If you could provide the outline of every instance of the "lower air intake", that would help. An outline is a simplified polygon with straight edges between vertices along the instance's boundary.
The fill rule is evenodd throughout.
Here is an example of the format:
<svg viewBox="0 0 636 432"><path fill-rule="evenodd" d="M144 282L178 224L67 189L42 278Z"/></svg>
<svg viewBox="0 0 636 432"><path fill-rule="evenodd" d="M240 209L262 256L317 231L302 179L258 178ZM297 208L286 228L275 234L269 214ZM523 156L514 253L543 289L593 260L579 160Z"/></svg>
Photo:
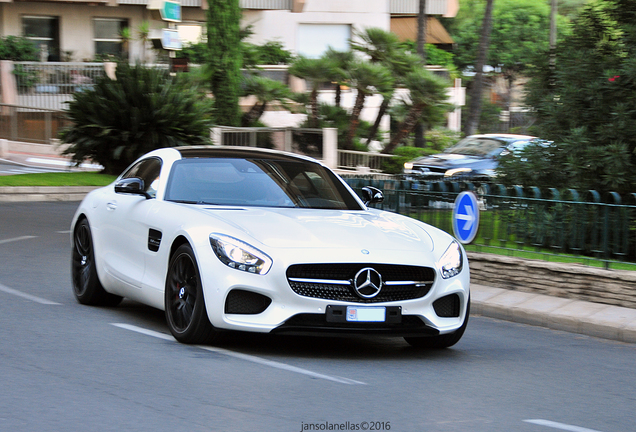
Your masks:
<svg viewBox="0 0 636 432"><path fill-rule="evenodd" d="M232 314L259 314L266 310L272 301L269 297L260 294L245 290L235 289L228 294L225 305L225 313Z"/></svg>
<svg viewBox="0 0 636 432"><path fill-rule="evenodd" d="M432 304L436 314L440 317L450 318L455 317L459 317L460 313L460 300L459 295L455 294L450 294L452 295L445 296L437 300Z"/></svg>

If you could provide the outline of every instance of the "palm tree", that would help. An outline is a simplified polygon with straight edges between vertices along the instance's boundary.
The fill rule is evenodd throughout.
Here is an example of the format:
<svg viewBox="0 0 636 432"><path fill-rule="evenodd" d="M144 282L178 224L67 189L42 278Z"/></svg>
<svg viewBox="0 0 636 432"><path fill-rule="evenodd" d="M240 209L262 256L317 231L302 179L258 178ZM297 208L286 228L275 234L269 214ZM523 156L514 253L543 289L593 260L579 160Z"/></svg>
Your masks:
<svg viewBox="0 0 636 432"><path fill-rule="evenodd" d="M244 126L248 126L259 120L266 108L268 104L275 101L279 101L283 106L287 106L287 100L290 96L289 88L284 83L256 75L248 78L244 81L244 95L253 95L257 98L256 102L247 113L243 114L242 122Z"/></svg>
<svg viewBox="0 0 636 432"><path fill-rule="evenodd" d="M166 70L149 68L139 64L132 66L123 61L116 69L116 80L105 76L98 79L90 89L74 93L73 100L69 102L66 113L72 124L61 132L61 141L71 145L63 152L72 156L74 162L79 164L85 160L92 160L103 165L105 173L116 174L121 172L137 158L153 149L183 145L201 145L210 143L211 105L203 90L185 78L170 76Z"/></svg>
<svg viewBox="0 0 636 432"><path fill-rule="evenodd" d="M371 95L375 92L381 93L386 99L388 94L392 93L394 81L391 71L383 65L370 63L359 60L351 63L348 73L348 81L357 91L356 99L351 113L349 130L347 138L345 142L345 149L353 149L353 142L359 123L359 117L363 107L366 96Z"/></svg>
<svg viewBox="0 0 636 432"><path fill-rule="evenodd" d="M369 56L371 62L376 63L386 63L400 48L400 42L396 34L384 30L380 28L373 27L365 29L363 32L354 31L354 35L359 41L355 40L351 42L352 49L363 53Z"/></svg>
<svg viewBox="0 0 636 432"><path fill-rule="evenodd" d="M129 27L124 27L119 31L119 35L122 41L122 58L126 60L130 59L129 58L129 47L130 41L132 37L131 31Z"/></svg>
<svg viewBox="0 0 636 432"><path fill-rule="evenodd" d="M144 63L146 62L146 47L150 39L150 23L147 21L142 21L137 28L137 32L138 38L141 42L142 47L141 56L141 62Z"/></svg>
<svg viewBox="0 0 636 432"><path fill-rule="evenodd" d="M329 76L333 76L333 64L324 58L314 59L299 56L289 68L289 73L294 76L303 79L311 85L309 101L310 108L309 123L309 127L317 127L318 123L318 91L321 84L325 82L329 81Z"/></svg>
<svg viewBox="0 0 636 432"><path fill-rule="evenodd" d="M355 33L360 42L352 42L352 48L369 56L371 62L381 64L389 68L392 72L395 80L395 84L400 84L405 76L415 68L420 65L420 58L413 55L407 54L401 46L397 35L379 28L368 28L363 32ZM385 94L374 123L368 134L367 141L367 145L374 139L377 134L382 119L386 113L393 98L393 90Z"/></svg>
<svg viewBox="0 0 636 432"><path fill-rule="evenodd" d="M341 94L342 90L341 86L346 82L346 72L354 59L354 55L352 51L339 51L329 47L328 49L322 57L327 61L332 62L332 67L327 71L331 73L329 77L329 81L335 84L335 107L341 107Z"/></svg>
<svg viewBox="0 0 636 432"><path fill-rule="evenodd" d="M408 74L405 80L405 86L409 90L410 104L409 110L404 120L398 127L398 131L392 138L390 142L381 152L387 154L391 153L414 129L417 124L421 119L423 113L426 113L426 118L430 118L444 111L447 107L445 100L447 99L446 90L448 84L445 80L434 75L430 72L423 68L419 68Z"/></svg>

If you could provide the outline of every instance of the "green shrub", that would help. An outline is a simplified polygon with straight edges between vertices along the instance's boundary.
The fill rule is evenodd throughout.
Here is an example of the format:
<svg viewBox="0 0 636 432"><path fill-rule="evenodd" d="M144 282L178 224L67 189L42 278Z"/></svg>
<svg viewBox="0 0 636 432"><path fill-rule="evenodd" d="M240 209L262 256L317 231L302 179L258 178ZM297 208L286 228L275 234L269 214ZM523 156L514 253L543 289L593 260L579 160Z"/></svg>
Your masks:
<svg viewBox="0 0 636 432"><path fill-rule="evenodd" d="M253 54L257 65L270 65L287 64L291 63L294 57L292 53L284 48L282 43L278 41L269 41L262 45L255 45L247 43L244 45L247 45L249 50L253 50Z"/></svg>
<svg viewBox="0 0 636 432"><path fill-rule="evenodd" d="M185 145L209 144L210 119L211 107L204 93L189 81L171 77L167 71L137 65L133 67L121 62L117 68L115 80L105 77L99 79L93 89L75 93L74 98L69 104L67 115L74 124L60 134L62 142L71 144L64 154L71 154L74 162L79 163L88 159L103 165L106 174L118 174L137 158L145 153L158 148Z"/></svg>
<svg viewBox="0 0 636 432"><path fill-rule="evenodd" d="M197 64L202 65L206 63L206 58L208 50L207 43L203 42L197 43L186 43L183 47L181 51L177 51L177 58L187 58L189 63Z"/></svg>
<svg viewBox="0 0 636 432"><path fill-rule="evenodd" d="M8 36L4 37L0 37L0 60L27 61L38 61L39 51L34 42L24 37L14 36Z"/></svg>
<svg viewBox="0 0 636 432"><path fill-rule="evenodd" d="M425 138L426 136L426 148L429 149L434 150L434 153L438 153L444 151L445 149L454 145L461 139L461 132L443 128L433 128L433 129L426 131Z"/></svg>

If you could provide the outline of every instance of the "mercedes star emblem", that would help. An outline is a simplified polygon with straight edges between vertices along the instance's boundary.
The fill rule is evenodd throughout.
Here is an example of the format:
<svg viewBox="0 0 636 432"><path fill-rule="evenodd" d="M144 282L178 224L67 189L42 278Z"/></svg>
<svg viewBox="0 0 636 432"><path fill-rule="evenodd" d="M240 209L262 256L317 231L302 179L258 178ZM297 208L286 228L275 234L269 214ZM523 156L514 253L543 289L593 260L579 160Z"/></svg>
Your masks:
<svg viewBox="0 0 636 432"><path fill-rule="evenodd" d="M353 285L356 292L361 298L369 299L378 295L382 287L382 277L375 269L368 267L360 270L355 276L353 281Z"/></svg>

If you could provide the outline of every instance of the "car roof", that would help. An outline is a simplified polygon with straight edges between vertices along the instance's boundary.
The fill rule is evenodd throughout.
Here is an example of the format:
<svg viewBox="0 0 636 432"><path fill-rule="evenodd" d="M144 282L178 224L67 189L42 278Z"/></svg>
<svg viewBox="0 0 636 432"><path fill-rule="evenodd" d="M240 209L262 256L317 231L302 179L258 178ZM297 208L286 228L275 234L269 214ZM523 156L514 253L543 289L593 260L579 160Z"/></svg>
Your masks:
<svg viewBox="0 0 636 432"><path fill-rule="evenodd" d="M250 147L220 146L182 146L173 148L180 153L182 158L247 158L270 159L296 161L300 160L318 163L320 163L314 159L306 156L289 153L276 150Z"/></svg>
<svg viewBox="0 0 636 432"><path fill-rule="evenodd" d="M466 138L491 138L504 140L508 141L519 140L528 140L535 139L535 136L515 134L497 133L491 133L487 134L483 134L471 135Z"/></svg>

